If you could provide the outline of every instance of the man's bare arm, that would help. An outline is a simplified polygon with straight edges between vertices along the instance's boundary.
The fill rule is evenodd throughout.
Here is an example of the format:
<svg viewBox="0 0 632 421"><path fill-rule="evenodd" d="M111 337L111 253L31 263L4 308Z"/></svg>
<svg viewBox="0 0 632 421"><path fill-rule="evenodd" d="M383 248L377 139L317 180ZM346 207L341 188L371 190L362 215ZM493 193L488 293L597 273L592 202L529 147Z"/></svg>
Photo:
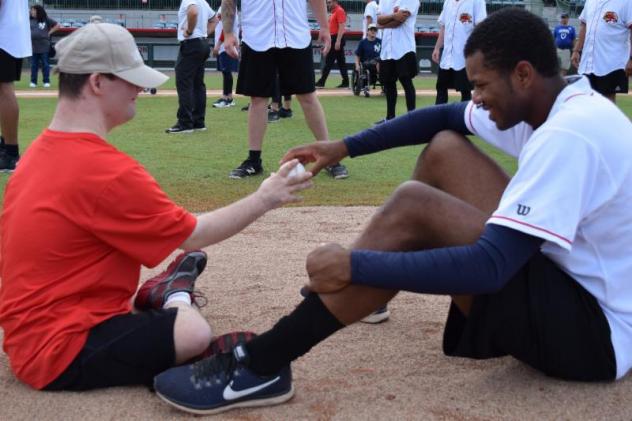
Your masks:
<svg viewBox="0 0 632 421"><path fill-rule="evenodd" d="M331 36L329 30L329 25L327 17L327 12L325 0L309 0L313 15L315 16L318 22L319 26L319 39L318 39L322 46L322 54L326 56L331 47Z"/></svg>
<svg viewBox="0 0 632 421"><path fill-rule="evenodd" d="M214 16L214 17L208 20L207 25L207 36L209 36L215 32L215 29L219 21L217 17L217 15Z"/></svg>
<svg viewBox="0 0 632 421"><path fill-rule="evenodd" d="M183 28L185 38L190 37L193 33L197 24L198 14L199 13L197 5L190 5L187 9L187 24L185 28Z"/></svg>
<svg viewBox="0 0 632 421"><path fill-rule="evenodd" d="M221 7L221 13L222 19L223 29L225 36L233 33L234 25L236 10L235 0L222 0Z"/></svg>

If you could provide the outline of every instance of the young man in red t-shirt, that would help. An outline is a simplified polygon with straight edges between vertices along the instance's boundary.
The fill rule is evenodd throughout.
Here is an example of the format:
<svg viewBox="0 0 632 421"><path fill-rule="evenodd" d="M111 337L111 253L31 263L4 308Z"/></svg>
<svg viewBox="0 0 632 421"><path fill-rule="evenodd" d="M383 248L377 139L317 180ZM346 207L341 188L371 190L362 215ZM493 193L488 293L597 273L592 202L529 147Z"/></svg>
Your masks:
<svg viewBox="0 0 632 421"><path fill-rule="evenodd" d="M168 79L165 75L145 66L131 34L120 26L102 23L86 25L58 43L59 103L49 127L33 142L6 186L1 224L0 303L0 325L4 331L4 347L16 377L35 388L50 390L79 390L127 384L150 384L156 374L204 353L211 340L211 328L191 303L195 280L206 265L206 254L199 249L233 236L268 210L297 199L294 193L310 186L311 173L288 177L297 160L265 180L254 194L223 208L196 217L173 203L140 164L105 141L106 133L134 118L137 94L144 88L158 87ZM163 273L143 284L132 303L142 265L153 268L178 248L185 250Z"/></svg>
<svg viewBox="0 0 632 421"><path fill-rule="evenodd" d="M316 88L324 88L328 76L333 66L334 62L337 62L342 78L342 83L336 88L349 88L349 80L346 66L344 46L345 46L344 36L346 25L346 21L347 17L345 11L340 5L337 0L328 0L327 3L331 13L329 21L329 25L331 37L332 47L326 57L326 62L320 78L316 83Z"/></svg>

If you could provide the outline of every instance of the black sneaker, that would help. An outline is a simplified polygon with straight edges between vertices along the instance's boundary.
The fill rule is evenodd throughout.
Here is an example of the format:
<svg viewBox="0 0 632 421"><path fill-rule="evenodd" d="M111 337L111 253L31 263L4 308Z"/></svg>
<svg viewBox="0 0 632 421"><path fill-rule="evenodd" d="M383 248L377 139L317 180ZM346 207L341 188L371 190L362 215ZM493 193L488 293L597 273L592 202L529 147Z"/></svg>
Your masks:
<svg viewBox="0 0 632 421"><path fill-rule="evenodd" d="M291 118L293 115L293 113L291 109L286 109L282 107L281 107L278 112L279 117L282 118Z"/></svg>
<svg viewBox="0 0 632 421"><path fill-rule="evenodd" d="M253 372L248 366L249 357L245 345L239 344L229 352L216 355L189 365L184 365L172 368L154 377L154 388L158 397L170 405L184 411L196 414L215 414L235 408L273 405L282 403L290 399L294 393L291 370L289 364L270 376L261 376Z"/></svg>
<svg viewBox="0 0 632 421"><path fill-rule="evenodd" d="M326 168L326 170L330 176L331 176L335 179L346 179L349 175L347 170L345 166L339 163L333 165Z"/></svg>
<svg viewBox="0 0 632 421"><path fill-rule="evenodd" d="M193 130L194 131L207 131L207 127L203 124L201 125L194 125Z"/></svg>
<svg viewBox="0 0 632 421"><path fill-rule="evenodd" d="M249 111L249 108L250 104L247 104L241 108L241 111Z"/></svg>
<svg viewBox="0 0 632 421"><path fill-rule="evenodd" d="M0 172L11 173L15 170L17 165L20 158L19 156L14 156L7 154L5 150L0 149Z"/></svg>
<svg viewBox="0 0 632 421"><path fill-rule="evenodd" d="M239 166L231 171L228 178L235 179L241 179L250 176L260 175L263 171L261 161L257 162L253 162L248 159L244 161Z"/></svg>
<svg viewBox="0 0 632 421"><path fill-rule="evenodd" d="M268 113L267 121L270 123L273 122L278 122L280 118L279 112L277 111L269 110Z"/></svg>
<svg viewBox="0 0 632 421"><path fill-rule="evenodd" d="M179 124L175 124L175 125L165 130L166 133L169 134L190 133L194 132L192 128L185 128L183 127Z"/></svg>

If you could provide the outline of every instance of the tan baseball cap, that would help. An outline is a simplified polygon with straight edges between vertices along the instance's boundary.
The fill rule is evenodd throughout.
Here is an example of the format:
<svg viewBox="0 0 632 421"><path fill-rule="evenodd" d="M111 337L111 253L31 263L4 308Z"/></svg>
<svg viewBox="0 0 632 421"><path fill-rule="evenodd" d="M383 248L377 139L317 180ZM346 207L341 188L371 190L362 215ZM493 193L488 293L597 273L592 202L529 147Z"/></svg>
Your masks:
<svg viewBox="0 0 632 421"><path fill-rule="evenodd" d="M64 38L55 45L57 58L56 72L73 74L110 73L134 85L145 88L156 88L168 80L168 76L145 65L137 46L132 35L124 28L118 25L107 23L90 23L76 30L70 35Z"/></svg>

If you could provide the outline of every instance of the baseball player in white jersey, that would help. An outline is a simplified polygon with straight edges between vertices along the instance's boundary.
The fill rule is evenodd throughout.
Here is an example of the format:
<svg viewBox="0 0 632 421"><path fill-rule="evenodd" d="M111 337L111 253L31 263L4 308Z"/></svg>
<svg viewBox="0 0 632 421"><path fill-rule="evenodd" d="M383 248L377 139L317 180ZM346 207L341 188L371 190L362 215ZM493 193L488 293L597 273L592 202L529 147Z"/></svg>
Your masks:
<svg viewBox="0 0 632 421"><path fill-rule="evenodd" d="M453 88L460 92L462 101L470 100L472 87L467 78L463 49L468 38L475 26L487 16L485 0L445 0L442 11L438 19L440 30L432 55L432 60L440 65L436 87L437 92L435 104L441 104L448 102L448 89Z"/></svg>
<svg viewBox="0 0 632 421"><path fill-rule="evenodd" d="M578 73L588 76L594 89L615 102L616 93L627 93L629 84L628 77L632 75L632 52L630 48L630 41L632 29L632 2L628 0L587 0L579 18L580 22L579 34L572 55L571 60L574 66L578 67Z"/></svg>
<svg viewBox="0 0 632 421"><path fill-rule="evenodd" d="M363 14L363 38L366 38L368 25L373 24L377 24L377 16L379 7L377 1L373 0L368 0Z"/></svg>

